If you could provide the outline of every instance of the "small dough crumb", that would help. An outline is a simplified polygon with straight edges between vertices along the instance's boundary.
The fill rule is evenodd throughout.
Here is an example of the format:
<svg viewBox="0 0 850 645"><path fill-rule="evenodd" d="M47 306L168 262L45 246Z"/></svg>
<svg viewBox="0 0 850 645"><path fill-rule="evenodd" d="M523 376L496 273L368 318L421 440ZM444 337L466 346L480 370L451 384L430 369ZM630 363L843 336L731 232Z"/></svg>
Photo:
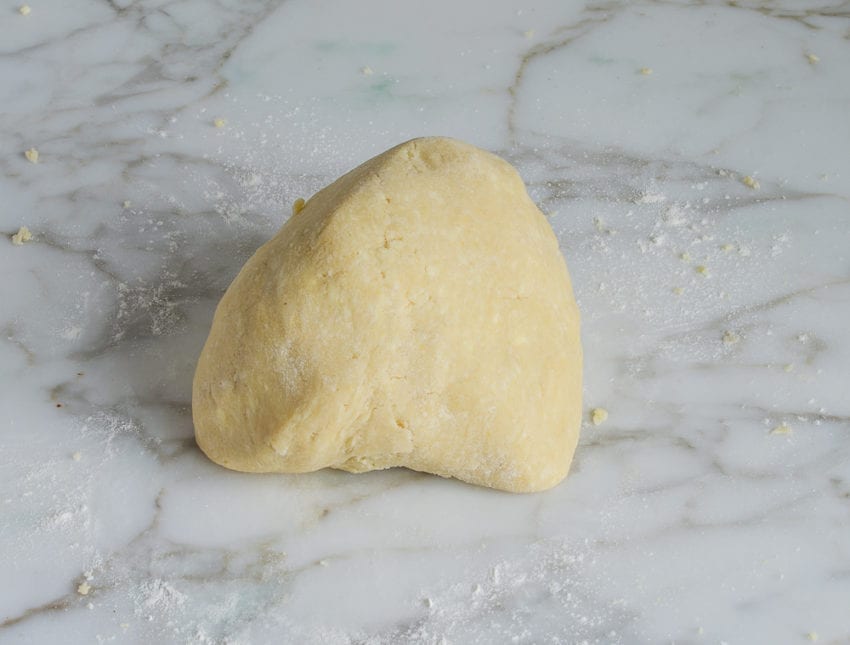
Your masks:
<svg viewBox="0 0 850 645"><path fill-rule="evenodd" d="M649 67L644 67L640 68L639 73L644 76L648 76L653 74L653 69Z"/></svg>
<svg viewBox="0 0 850 645"><path fill-rule="evenodd" d="M125 200L122 205L124 209L130 208L132 204L130 200Z"/></svg>
<svg viewBox="0 0 850 645"><path fill-rule="evenodd" d="M292 205L292 215L294 216L301 212L304 209L306 202L303 198L297 198Z"/></svg>
<svg viewBox="0 0 850 645"><path fill-rule="evenodd" d="M774 428L770 432L770 434L775 435L787 435L792 433L792 428L784 423Z"/></svg>
<svg viewBox="0 0 850 645"><path fill-rule="evenodd" d="M372 68L368 66L364 66L360 69L360 73L365 76L370 76L374 74L374 72Z"/></svg>
<svg viewBox="0 0 850 645"><path fill-rule="evenodd" d="M603 221L600 217L595 217L593 222L597 231L601 233L609 235L617 232L613 229L609 228Z"/></svg>
<svg viewBox="0 0 850 645"><path fill-rule="evenodd" d="M794 369L794 363L790 363L785 365L783 369L787 373L791 373Z"/></svg>
<svg viewBox="0 0 850 645"><path fill-rule="evenodd" d="M214 127L218 128L222 128L226 126L227 124L227 120L219 117L214 119L213 122Z"/></svg>
<svg viewBox="0 0 850 645"><path fill-rule="evenodd" d="M748 175L743 177L742 182L745 186L757 191L760 187L760 183L756 179Z"/></svg>
<svg viewBox="0 0 850 645"><path fill-rule="evenodd" d="M709 273L707 267L703 265L699 265L695 267L695 271L701 275L704 276L708 276Z"/></svg>
<svg viewBox="0 0 850 645"><path fill-rule="evenodd" d="M78 585L77 589L77 593L84 596L89 594L91 587L88 583L84 581Z"/></svg>
<svg viewBox="0 0 850 645"><path fill-rule="evenodd" d="M819 637L818 633L814 631L806 633L806 637L809 641L814 642L818 641Z"/></svg>
<svg viewBox="0 0 850 645"><path fill-rule="evenodd" d="M680 296L684 293L684 288L680 287L675 287L671 290L675 295Z"/></svg>
<svg viewBox="0 0 850 645"><path fill-rule="evenodd" d="M732 252L730 251L734 250L734 245L729 243L727 243L720 246L721 250L727 253Z"/></svg>
<svg viewBox="0 0 850 645"><path fill-rule="evenodd" d="M78 451L72 454L72 459L75 461L80 461L82 458L82 453Z"/></svg>
<svg viewBox="0 0 850 645"><path fill-rule="evenodd" d="M813 65L817 64L820 60L819 56L811 52L806 54L806 57L809 63Z"/></svg>
<svg viewBox="0 0 850 645"><path fill-rule="evenodd" d="M12 235L11 238L12 243L19 246L31 240L33 236L29 229L25 226L21 226L18 231L18 232Z"/></svg>
<svg viewBox="0 0 850 645"><path fill-rule="evenodd" d="M679 257L682 261L686 262L690 262L692 259L689 253L685 252L682 252Z"/></svg>
<svg viewBox="0 0 850 645"><path fill-rule="evenodd" d="M318 564L323 567L327 567L329 564L327 560L326 560L323 559L318 561Z"/></svg>
<svg viewBox="0 0 850 645"><path fill-rule="evenodd" d="M594 408L591 412L591 421L594 426L598 426L603 423L607 420L609 415L607 410L603 408Z"/></svg>
<svg viewBox="0 0 850 645"><path fill-rule="evenodd" d="M534 38L535 34L535 30L533 29L527 29L527 30L523 32L523 36L528 39Z"/></svg>
<svg viewBox="0 0 850 645"><path fill-rule="evenodd" d="M31 9L28 5L24 4L25 5L21 5L18 9L18 12L23 16L27 16L31 13Z"/></svg>
<svg viewBox="0 0 850 645"><path fill-rule="evenodd" d="M738 343L740 340L740 336L732 331L726 331L724 334L722 339L724 344L731 345Z"/></svg>
<svg viewBox="0 0 850 645"><path fill-rule="evenodd" d="M34 164L38 163L39 159L39 154L38 150L34 148L30 148L24 152L24 154L27 160Z"/></svg>

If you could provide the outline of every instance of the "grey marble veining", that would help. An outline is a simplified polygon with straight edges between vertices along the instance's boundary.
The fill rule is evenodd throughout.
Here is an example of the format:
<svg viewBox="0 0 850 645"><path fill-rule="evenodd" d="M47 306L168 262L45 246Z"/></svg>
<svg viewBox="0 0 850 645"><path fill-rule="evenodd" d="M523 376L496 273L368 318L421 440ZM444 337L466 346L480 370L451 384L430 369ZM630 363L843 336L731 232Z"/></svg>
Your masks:
<svg viewBox="0 0 850 645"><path fill-rule="evenodd" d="M43 1L23 16L13 2L0 7L0 229L9 240L1 245L0 388L0 642L233 643L762 643L850 643L850 258L850 4L843 2L468 3L141 1ZM244 261L286 220L293 199L308 196L341 173L395 143L428 133L455 136L502 154L517 166L562 243L582 310L586 407L609 410L605 424L586 423L572 473L561 486L540 495L515 496L399 469L357 476L331 471L298 476L242 475L206 461L191 438L191 377L217 301ZM23 225L34 239L17 246L9 239Z"/></svg>

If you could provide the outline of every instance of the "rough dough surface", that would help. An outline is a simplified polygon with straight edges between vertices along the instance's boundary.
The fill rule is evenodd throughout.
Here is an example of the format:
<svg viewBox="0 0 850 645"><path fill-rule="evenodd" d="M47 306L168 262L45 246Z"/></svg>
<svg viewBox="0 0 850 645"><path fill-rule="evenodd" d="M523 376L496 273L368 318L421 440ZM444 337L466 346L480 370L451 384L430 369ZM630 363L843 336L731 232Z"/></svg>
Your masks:
<svg viewBox="0 0 850 645"><path fill-rule="evenodd" d="M538 491L554 486L566 476L577 442L581 418L582 364L578 312L564 260L549 224L529 198L519 174L504 160L467 144L444 138L424 138L406 142L368 161L317 193L247 262L221 300L194 376L193 413L197 444L215 462L238 471L301 473L329 467L355 472L401 466L508 491Z"/></svg>

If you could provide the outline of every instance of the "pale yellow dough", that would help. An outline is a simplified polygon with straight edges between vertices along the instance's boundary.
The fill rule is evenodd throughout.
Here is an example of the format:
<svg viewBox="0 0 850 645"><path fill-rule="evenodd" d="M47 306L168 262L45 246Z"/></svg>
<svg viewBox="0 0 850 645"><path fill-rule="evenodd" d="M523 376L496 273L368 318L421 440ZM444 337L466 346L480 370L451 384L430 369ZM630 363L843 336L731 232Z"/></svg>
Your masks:
<svg viewBox="0 0 850 645"><path fill-rule="evenodd" d="M317 193L247 262L221 300L194 376L193 413L197 443L214 462L238 471L302 473L328 467L357 472L401 466L508 491L523 492L550 489L566 476L577 443L581 419L582 363L578 313L565 263L549 223L529 198L519 174L504 160L467 144L444 138L424 138L406 142L368 161Z"/></svg>

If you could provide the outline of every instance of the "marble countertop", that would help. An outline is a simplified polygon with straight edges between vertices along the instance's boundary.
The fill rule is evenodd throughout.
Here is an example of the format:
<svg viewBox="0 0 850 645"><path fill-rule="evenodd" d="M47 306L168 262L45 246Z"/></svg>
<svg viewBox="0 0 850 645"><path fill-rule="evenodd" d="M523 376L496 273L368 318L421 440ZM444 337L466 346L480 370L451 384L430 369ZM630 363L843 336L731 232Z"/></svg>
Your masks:
<svg viewBox="0 0 850 645"><path fill-rule="evenodd" d="M11 1L0 6L0 231L0 328L0 643L422 643L850 643L850 5L845 1L629 2L385 2L170 0L33 0L27 16ZM429 133L454 136L494 151L516 164L560 239L583 315L586 409L605 407L610 417L597 427L586 421L572 472L563 484L543 494L510 495L404 470L355 475L332 471L298 476L243 475L209 463L194 444L190 411L191 377L217 301L245 259L288 218L291 203L391 145ZM34 237L17 246L9 239L23 225Z"/></svg>

